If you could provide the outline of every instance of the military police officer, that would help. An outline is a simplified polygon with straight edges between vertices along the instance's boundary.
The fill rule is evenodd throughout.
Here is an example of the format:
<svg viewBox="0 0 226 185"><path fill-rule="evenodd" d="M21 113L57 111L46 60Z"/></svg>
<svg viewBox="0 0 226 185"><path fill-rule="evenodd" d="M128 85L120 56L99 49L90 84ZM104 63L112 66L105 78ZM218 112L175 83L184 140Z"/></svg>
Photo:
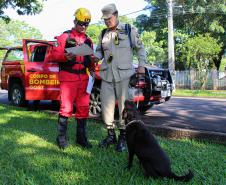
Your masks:
<svg viewBox="0 0 226 185"><path fill-rule="evenodd" d="M133 58L133 53L135 52L137 56L139 63L137 73L145 73L146 53L143 45L140 39L136 29L132 26L119 22L118 16L118 12L116 8L115 4L108 4L102 8L102 18L104 21L107 28L103 30L99 38L99 43L96 49L95 60L104 59L101 65L100 74L102 79L101 90L102 113L102 117L108 131L108 134L106 138L100 142L99 146L104 148L110 146L108 145L116 144L116 151L120 152L126 149L125 136L125 125L122 119L122 113L124 106L124 102L128 96L128 86L130 77L134 74L135 71L132 64ZM116 125L114 121L115 102L118 101L119 115L119 123L118 127L120 131L118 142L117 140L115 132Z"/></svg>

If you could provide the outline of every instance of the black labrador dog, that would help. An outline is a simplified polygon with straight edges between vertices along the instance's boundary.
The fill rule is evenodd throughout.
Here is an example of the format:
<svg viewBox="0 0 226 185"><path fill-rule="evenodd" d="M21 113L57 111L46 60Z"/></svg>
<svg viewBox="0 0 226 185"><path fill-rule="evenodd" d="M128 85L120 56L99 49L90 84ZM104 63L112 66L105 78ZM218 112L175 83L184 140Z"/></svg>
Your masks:
<svg viewBox="0 0 226 185"><path fill-rule="evenodd" d="M129 155L128 160L128 169L130 169L132 165L134 155L136 155L139 160L141 165L145 172L145 176L149 177L149 176L154 178L163 177L174 178L172 179L187 182L193 178L193 174L190 170L186 175L180 176L174 174L171 170L171 166L169 158L160 146L155 138L144 124L140 118L139 113L135 105L132 101L126 100L125 103L125 107L123 111L123 119L125 119L126 129L126 139L128 150Z"/></svg>

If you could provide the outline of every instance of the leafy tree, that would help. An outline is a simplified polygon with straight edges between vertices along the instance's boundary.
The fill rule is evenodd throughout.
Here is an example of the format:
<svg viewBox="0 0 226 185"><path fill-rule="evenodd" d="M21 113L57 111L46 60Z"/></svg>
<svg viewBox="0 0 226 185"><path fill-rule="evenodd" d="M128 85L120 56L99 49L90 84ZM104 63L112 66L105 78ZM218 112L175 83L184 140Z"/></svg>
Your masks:
<svg viewBox="0 0 226 185"><path fill-rule="evenodd" d="M126 16L119 16L119 18L120 22L129 24L133 25L135 21L135 20L130 18Z"/></svg>
<svg viewBox="0 0 226 185"><path fill-rule="evenodd" d="M146 30L148 31L153 30L153 28L152 30L149 24L148 25L149 17L147 15L141 14L143 15L139 15L136 19L135 24L137 26L140 33Z"/></svg>
<svg viewBox="0 0 226 185"><path fill-rule="evenodd" d="M180 29L185 31L190 35L194 35L201 34L210 33L210 37L211 36L218 40L218 43L224 43L223 47L221 49L218 54L218 57L214 59L214 64L219 71L219 69L221 60L225 50L226 50L226 7L225 0L208 0L210 1L203 0L199 0L187 1L181 0L176 3L183 6L181 12L176 12L175 19L174 17L174 22L176 29Z"/></svg>
<svg viewBox="0 0 226 185"><path fill-rule="evenodd" d="M6 9L10 7L16 10L16 12L20 15L32 15L37 14L41 12L43 8L43 4L44 0L9 0L1 0L0 3L0 19L2 18L4 20L8 22L10 21L10 17L9 17L4 13L4 9Z"/></svg>
<svg viewBox="0 0 226 185"><path fill-rule="evenodd" d="M23 38L38 39L42 39L42 35L40 31L28 25L27 23L16 20L11 20L8 24L4 21L0 19L0 26L1 24L0 31L0 47L4 47L17 46L22 44L22 40ZM0 59L2 59L3 55L3 51L0 51Z"/></svg>
<svg viewBox="0 0 226 185"><path fill-rule="evenodd" d="M217 40L219 37L218 43L223 43L223 46L219 52L217 57L214 61L215 66L219 69L220 64L223 54L226 49L226 9L225 0L192 0L188 1L184 0L174 0L174 6L173 10L174 14L174 29L176 34L177 31L190 37L200 34L204 34L208 33ZM157 41L163 40L167 40L167 34L165 34L164 30L167 29L167 4L166 0L144 0L150 3L151 7L150 18L145 15L140 15L136 20L137 25L140 30L149 30L158 32ZM181 44L183 43L179 41L175 33L176 51L178 46L177 41ZM163 47L167 47L167 45L163 45ZM178 59L176 54L176 60L180 59Z"/></svg>
<svg viewBox="0 0 226 185"><path fill-rule="evenodd" d="M87 35L91 38L94 43L94 44L98 44L98 38L101 32L101 31L105 26L101 24L93 24L89 26L87 30Z"/></svg>
<svg viewBox="0 0 226 185"><path fill-rule="evenodd" d="M214 68L214 59L219 58L218 54L221 50L222 44L218 44L218 41L214 38L212 37L208 34L204 35L199 35L192 38L187 39L182 50L182 54L181 59L185 61L186 61L187 68L190 68L195 69L199 72L200 76L200 80L203 90L204 88L206 83L207 77L206 72L210 69Z"/></svg>
<svg viewBox="0 0 226 185"><path fill-rule="evenodd" d="M221 50L222 44L218 44L218 41L212 37L208 34L204 35L199 35L192 38L187 39L186 43L184 44L183 51L182 59L187 59L184 61L186 61L189 68L197 69L200 71L204 69L205 70L207 70L213 68L214 64L214 58L216 58L218 57L217 53Z"/></svg>
<svg viewBox="0 0 226 185"><path fill-rule="evenodd" d="M159 64L162 65L166 60L166 56L167 58L166 52L162 47L163 42L156 42L156 32L149 32L143 31L141 35L141 39L144 44L145 48L147 52L147 59L149 63L157 65Z"/></svg>
<svg viewBox="0 0 226 185"><path fill-rule="evenodd" d="M222 58L221 65L219 70L222 71L226 71L226 56Z"/></svg>
<svg viewBox="0 0 226 185"><path fill-rule="evenodd" d="M184 45L190 37L188 34L181 32L183 31L177 30L174 32L175 42L175 46L176 44L175 51L175 57L177 60L175 62L175 69L178 70L186 70L188 67L185 60L182 56L184 53L183 54L184 49Z"/></svg>

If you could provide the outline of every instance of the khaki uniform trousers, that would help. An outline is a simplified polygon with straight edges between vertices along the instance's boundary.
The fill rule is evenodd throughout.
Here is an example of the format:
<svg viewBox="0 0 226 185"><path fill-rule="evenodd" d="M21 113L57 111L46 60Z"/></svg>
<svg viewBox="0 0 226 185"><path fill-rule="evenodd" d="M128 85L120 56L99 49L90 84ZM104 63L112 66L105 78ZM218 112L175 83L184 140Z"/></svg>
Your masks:
<svg viewBox="0 0 226 185"><path fill-rule="evenodd" d="M102 117L107 129L113 129L116 127L116 123L114 121L114 116L116 100L118 100L119 116L119 121L118 128L121 129L125 129L125 124L123 119L122 121L122 112L124 108L124 103L128 96L128 91L129 79L128 79L117 82L109 82L102 80L101 87L101 92L102 112Z"/></svg>

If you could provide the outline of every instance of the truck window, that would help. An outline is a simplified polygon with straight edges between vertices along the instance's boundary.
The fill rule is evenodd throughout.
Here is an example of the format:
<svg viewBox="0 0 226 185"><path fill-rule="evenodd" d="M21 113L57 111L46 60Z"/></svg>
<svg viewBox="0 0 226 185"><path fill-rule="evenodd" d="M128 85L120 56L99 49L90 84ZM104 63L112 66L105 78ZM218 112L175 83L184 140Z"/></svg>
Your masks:
<svg viewBox="0 0 226 185"><path fill-rule="evenodd" d="M39 46L35 47L35 48L31 56L31 57L30 61L33 62L44 62L46 52L47 48L47 46Z"/></svg>
<svg viewBox="0 0 226 185"><path fill-rule="evenodd" d="M23 60L23 53L22 49L14 49L12 50L8 50L7 54L6 55L5 61L12 61L13 62L14 61Z"/></svg>

